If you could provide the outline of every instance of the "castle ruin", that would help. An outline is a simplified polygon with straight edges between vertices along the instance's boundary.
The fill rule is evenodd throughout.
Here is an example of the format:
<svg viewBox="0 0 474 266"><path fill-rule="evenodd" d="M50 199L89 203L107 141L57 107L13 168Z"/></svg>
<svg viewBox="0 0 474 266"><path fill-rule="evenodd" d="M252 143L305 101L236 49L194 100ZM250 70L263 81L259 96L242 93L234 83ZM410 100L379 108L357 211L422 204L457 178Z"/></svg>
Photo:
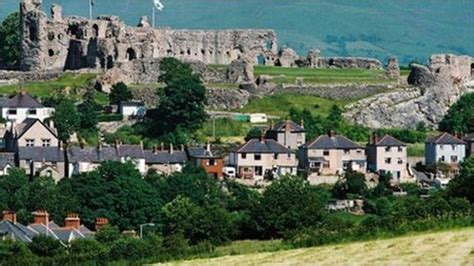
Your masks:
<svg viewBox="0 0 474 266"><path fill-rule="evenodd" d="M262 64L274 64L277 59L278 51L276 33L272 30L260 30L256 29L240 30L175 30L168 28L151 28L146 17L141 18L137 27L128 26L116 16L100 16L92 20L76 16L62 17L62 7L57 5L51 6L51 20L42 9L42 0L25 0L20 3L21 25L21 70L26 71L49 70L74 70L84 68L91 68L112 69L116 64L138 59L148 59L164 57L173 57L186 61L200 61L207 64L228 64L234 60L242 58Z"/></svg>

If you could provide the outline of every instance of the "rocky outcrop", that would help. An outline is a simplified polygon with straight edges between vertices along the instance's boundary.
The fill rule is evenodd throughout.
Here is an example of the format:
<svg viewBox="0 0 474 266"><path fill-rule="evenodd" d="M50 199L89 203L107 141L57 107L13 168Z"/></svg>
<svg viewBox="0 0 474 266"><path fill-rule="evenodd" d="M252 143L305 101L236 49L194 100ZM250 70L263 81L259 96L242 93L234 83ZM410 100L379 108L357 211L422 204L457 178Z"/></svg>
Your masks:
<svg viewBox="0 0 474 266"><path fill-rule="evenodd" d="M353 68L366 69L383 69L383 64L379 60L371 58L357 57L332 57L328 58L324 57L325 58L319 58L317 65L320 68L336 68L349 69Z"/></svg>
<svg viewBox="0 0 474 266"><path fill-rule="evenodd" d="M277 86L270 92L273 94L290 93L315 96L329 99L340 100L351 100L364 98L376 94L389 91L392 91L396 89L396 86L392 85L378 84L380 85L368 84L367 85L361 84L352 84L312 85L303 85L289 85Z"/></svg>
<svg viewBox="0 0 474 266"><path fill-rule="evenodd" d="M233 83L237 83L237 84L249 82L254 82L253 66L252 62L251 64L248 60L241 59L237 59L237 60L232 61L230 65L228 66L227 71L226 82Z"/></svg>
<svg viewBox="0 0 474 266"><path fill-rule="evenodd" d="M250 96L250 94L248 91L240 89L236 90L237 89L223 89L207 88L207 99L206 106L208 109L219 110L234 110L239 109L248 104Z"/></svg>
<svg viewBox="0 0 474 266"><path fill-rule="evenodd" d="M390 57L388 60L387 68L386 70L386 74L389 79L398 80L400 79L400 70L399 65L398 58L394 57Z"/></svg>
<svg viewBox="0 0 474 266"><path fill-rule="evenodd" d="M299 55L292 49L287 47L283 47L280 51L279 53L279 57L276 63L277 66L286 67L292 67L296 66L296 62L299 58Z"/></svg>
<svg viewBox="0 0 474 266"><path fill-rule="evenodd" d="M436 128L438 124L446 114L450 106L454 103L464 94L472 91L469 86L473 79L470 72L474 59L468 56L464 56L446 55L432 55L430 62L430 67L413 64L411 73L409 79L409 83L414 85L414 87L399 90L387 93L379 94L350 105L346 107L348 110L345 114L346 118L355 123L373 128L392 127L411 128L415 128L419 122L423 122L428 126L432 128Z"/></svg>

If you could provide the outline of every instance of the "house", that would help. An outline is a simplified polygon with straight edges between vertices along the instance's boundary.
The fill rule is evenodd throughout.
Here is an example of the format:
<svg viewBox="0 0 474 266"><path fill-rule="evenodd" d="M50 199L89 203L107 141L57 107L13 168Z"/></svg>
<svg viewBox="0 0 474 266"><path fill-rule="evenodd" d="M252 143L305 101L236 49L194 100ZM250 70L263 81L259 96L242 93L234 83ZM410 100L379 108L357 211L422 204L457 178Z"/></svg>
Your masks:
<svg viewBox="0 0 474 266"><path fill-rule="evenodd" d="M318 137L314 140L304 145L300 149L300 168L308 177L313 176L325 175L329 176L340 175L344 173L347 169L364 173L366 172L366 157L365 150L360 145L341 135L336 135L335 131L330 131L327 135L323 135Z"/></svg>
<svg viewBox="0 0 474 266"><path fill-rule="evenodd" d="M267 131L266 136L267 138L276 140L276 141L284 146L295 150L297 149L306 142L306 138L305 131L303 123L299 125L292 121L287 120L280 122L273 126Z"/></svg>
<svg viewBox="0 0 474 266"><path fill-rule="evenodd" d="M28 118L19 123L15 124L11 124L9 129L6 135L6 145L9 150L14 151L18 151L18 147L59 147L59 142L56 130L52 127L46 124L38 119L32 118Z"/></svg>
<svg viewBox="0 0 474 266"><path fill-rule="evenodd" d="M24 91L0 103L1 112L2 118L8 121L15 123L20 123L28 118L37 119L43 121L47 118L51 117L52 113L54 112L54 108L49 108L44 106L34 98L30 95Z"/></svg>
<svg viewBox="0 0 474 266"><path fill-rule="evenodd" d="M145 106L143 102L132 101L130 102L121 102L120 105L120 113L125 117L141 117L145 116L146 112L146 110Z"/></svg>
<svg viewBox="0 0 474 266"><path fill-rule="evenodd" d="M25 147L18 147L18 166L26 171L27 174L31 176L50 176L57 182L65 176L64 171L64 151L59 147L38 147L34 146L32 147L29 146Z"/></svg>
<svg viewBox="0 0 474 266"><path fill-rule="evenodd" d="M170 145L170 149L168 151L164 149L164 146L162 145L160 150L156 147L151 150L145 151L145 154L147 171L155 171L160 174L170 175L176 172L181 172L182 168L183 168L187 161L187 156L184 150L184 146L179 150L174 150L173 145Z"/></svg>
<svg viewBox="0 0 474 266"><path fill-rule="evenodd" d="M457 167L459 163L465 159L466 155L466 143L460 139L448 133L443 133L435 137L430 137L426 140L425 145L425 161L426 165L430 166L434 166L439 163L443 163L452 166Z"/></svg>
<svg viewBox="0 0 474 266"><path fill-rule="evenodd" d="M466 157L474 157L474 134L469 134L464 138L464 142L465 140L467 146L467 150Z"/></svg>
<svg viewBox="0 0 474 266"><path fill-rule="evenodd" d="M9 169L13 168L16 166L15 161L15 153L7 152L0 152L0 176L7 175L9 171Z"/></svg>
<svg viewBox="0 0 474 266"><path fill-rule="evenodd" d="M394 182L398 183L408 181L416 181L410 175L408 171L407 152L407 145L388 134L381 138L374 134L370 140L366 148L367 154L367 168L371 171L383 174L391 174Z"/></svg>
<svg viewBox="0 0 474 266"><path fill-rule="evenodd" d="M288 174L293 175L297 174L298 161L295 152L291 150L272 139L266 139L262 137L259 139L254 139L250 140L238 149L230 154L230 164L237 169L237 174L240 178L261 180L267 178L269 179Z"/></svg>
<svg viewBox="0 0 474 266"><path fill-rule="evenodd" d="M78 215L72 213L67 216L64 223L64 227L60 227L53 221L49 221L49 215L46 211L40 210L33 213L34 222L26 226L21 224L16 221L16 214L11 211L3 211L3 219L0 223L0 237L5 240L7 239L24 242L28 243L32 241L33 237L39 235L47 235L61 242L64 246L68 246L73 241L77 239L84 239L91 238L95 233L80 223L80 219Z"/></svg>
<svg viewBox="0 0 474 266"><path fill-rule="evenodd" d="M207 174L214 177L214 178L221 179L224 177L223 171L224 165L224 159L218 156L214 156L211 150L211 146L208 142L206 148L200 147L192 147L187 149L187 154L191 163L196 166L200 166L203 167Z"/></svg>

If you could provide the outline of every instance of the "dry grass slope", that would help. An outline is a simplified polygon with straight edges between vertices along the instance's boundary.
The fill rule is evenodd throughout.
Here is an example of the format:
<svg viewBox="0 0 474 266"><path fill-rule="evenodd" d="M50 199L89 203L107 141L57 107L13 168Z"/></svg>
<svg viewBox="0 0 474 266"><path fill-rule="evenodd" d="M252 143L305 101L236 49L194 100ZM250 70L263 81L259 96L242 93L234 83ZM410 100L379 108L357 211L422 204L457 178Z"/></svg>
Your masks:
<svg viewBox="0 0 474 266"><path fill-rule="evenodd" d="M221 257L213 259L205 259L177 262L168 265L287 265L403 265L474 265L474 228L456 230L416 235L391 239L343 244L312 248L290 250L274 252Z"/></svg>

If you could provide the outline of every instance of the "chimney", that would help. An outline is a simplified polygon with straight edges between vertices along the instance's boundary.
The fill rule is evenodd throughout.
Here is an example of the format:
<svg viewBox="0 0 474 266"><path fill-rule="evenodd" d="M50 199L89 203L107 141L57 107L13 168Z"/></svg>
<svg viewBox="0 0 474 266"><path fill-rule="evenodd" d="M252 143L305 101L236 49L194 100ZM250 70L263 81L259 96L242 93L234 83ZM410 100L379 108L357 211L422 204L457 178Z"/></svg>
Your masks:
<svg viewBox="0 0 474 266"><path fill-rule="evenodd" d="M185 147L182 143L181 145L181 151L184 152L185 151Z"/></svg>
<svg viewBox="0 0 474 266"><path fill-rule="evenodd" d="M102 142L100 138L97 144L97 150L100 151L102 150Z"/></svg>
<svg viewBox="0 0 474 266"><path fill-rule="evenodd" d="M372 144L374 144L375 145L378 141L378 137L376 132L373 132L372 135Z"/></svg>
<svg viewBox="0 0 474 266"><path fill-rule="evenodd" d="M101 229L109 224L109 220L106 218L101 217L96 219L96 223L95 227L96 231L102 230Z"/></svg>
<svg viewBox="0 0 474 266"><path fill-rule="evenodd" d="M332 138L336 136L336 132L334 130L330 130L328 133L328 136Z"/></svg>
<svg viewBox="0 0 474 266"><path fill-rule="evenodd" d="M140 146L143 151L144 145L144 144L142 140L140 142Z"/></svg>
<svg viewBox="0 0 474 266"><path fill-rule="evenodd" d="M34 224L39 224L48 225L49 223L49 214L44 210L39 210L37 211L32 213L34 217Z"/></svg>
<svg viewBox="0 0 474 266"><path fill-rule="evenodd" d="M119 140L116 140L115 145L117 149L120 148L120 144L121 145Z"/></svg>
<svg viewBox="0 0 474 266"><path fill-rule="evenodd" d="M211 145L209 141L207 141L206 150L208 153L211 153Z"/></svg>
<svg viewBox="0 0 474 266"><path fill-rule="evenodd" d="M285 131L288 132L289 132L291 128L290 127L290 121L287 120L285 123Z"/></svg>
<svg viewBox="0 0 474 266"><path fill-rule="evenodd" d="M261 134L260 137L260 139L259 139L261 143L264 143L265 142L265 138L264 134Z"/></svg>
<svg viewBox="0 0 474 266"><path fill-rule="evenodd" d="M4 221L8 221L14 224L16 224L17 220L16 217L16 213L12 211L6 210L7 211L3 211L3 219Z"/></svg>
<svg viewBox="0 0 474 266"><path fill-rule="evenodd" d="M169 153L172 154L173 154L174 150L173 145L171 142L170 147Z"/></svg>
<svg viewBox="0 0 474 266"><path fill-rule="evenodd" d="M165 143L161 142L161 151L164 151L164 144Z"/></svg>
<svg viewBox="0 0 474 266"><path fill-rule="evenodd" d="M72 228L79 229L80 227L80 219L78 215L79 214L73 213L69 213L65 219L65 225L64 227L68 228Z"/></svg>
<svg viewBox="0 0 474 266"><path fill-rule="evenodd" d="M302 117L300 121L300 125L304 130L304 120Z"/></svg>
<svg viewBox="0 0 474 266"><path fill-rule="evenodd" d="M153 154L157 154L158 150L156 145L154 145L153 147L153 151L152 149Z"/></svg>

